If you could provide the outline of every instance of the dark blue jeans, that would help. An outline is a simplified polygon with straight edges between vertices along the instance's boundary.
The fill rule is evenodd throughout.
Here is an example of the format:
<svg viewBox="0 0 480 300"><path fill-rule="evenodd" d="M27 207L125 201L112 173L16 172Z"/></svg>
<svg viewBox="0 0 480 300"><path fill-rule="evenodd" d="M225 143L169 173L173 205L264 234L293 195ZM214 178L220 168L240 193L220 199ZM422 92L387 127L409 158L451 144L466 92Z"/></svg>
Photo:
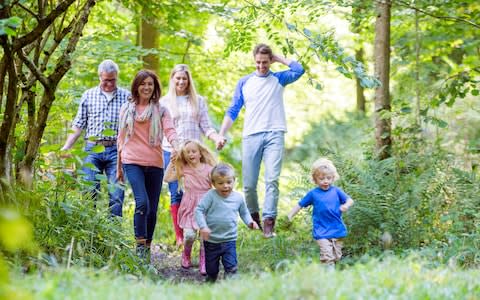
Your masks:
<svg viewBox="0 0 480 300"><path fill-rule="evenodd" d="M136 164L124 164L123 166L126 177L131 186L135 200L134 223L135 238L145 238L148 240L152 240L157 218L157 213L159 200L163 177L163 169L157 167L134 165Z"/></svg>
<svg viewBox="0 0 480 300"><path fill-rule="evenodd" d="M205 255L206 259L206 263L207 281L213 282L217 279L219 271L219 263L221 258L225 273L226 276L234 274L237 272L237 266L236 241L232 241L220 243L212 243L204 240Z"/></svg>
<svg viewBox="0 0 480 300"><path fill-rule="evenodd" d="M105 151L101 153L94 153L90 150L96 145L87 142L85 150L88 154L84 162L85 164L82 169L85 175L85 180L92 182L93 184L88 191L89 195L95 200L100 190L100 180L98 176L104 173L108 180L109 207L112 215L121 217L124 199L124 189L116 182L117 148L116 145L105 147ZM93 164L94 168L90 165Z"/></svg>
<svg viewBox="0 0 480 300"><path fill-rule="evenodd" d="M176 204L180 204L183 195L183 191L179 191L178 188L178 181L173 181L175 182L169 182L168 185L169 190L171 198L171 205ZM164 165L164 170L166 170L170 162L171 152L165 151L163 151Z"/></svg>

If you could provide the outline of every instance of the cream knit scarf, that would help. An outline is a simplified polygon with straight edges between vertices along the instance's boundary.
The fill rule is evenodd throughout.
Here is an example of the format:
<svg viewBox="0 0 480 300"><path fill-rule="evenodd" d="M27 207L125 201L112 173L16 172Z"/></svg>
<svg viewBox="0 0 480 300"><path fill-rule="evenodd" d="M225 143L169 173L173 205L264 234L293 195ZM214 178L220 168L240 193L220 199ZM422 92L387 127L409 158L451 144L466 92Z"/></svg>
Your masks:
<svg viewBox="0 0 480 300"><path fill-rule="evenodd" d="M162 132L161 121L163 110L158 103L154 105L151 101L145 109L141 115L137 115L136 110L136 104L133 102L127 102L122 115L120 121L119 125L120 129L126 129L125 144L133 134L135 121L141 123L146 122L150 120L149 140L151 146L155 146L160 144L163 138Z"/></svg>

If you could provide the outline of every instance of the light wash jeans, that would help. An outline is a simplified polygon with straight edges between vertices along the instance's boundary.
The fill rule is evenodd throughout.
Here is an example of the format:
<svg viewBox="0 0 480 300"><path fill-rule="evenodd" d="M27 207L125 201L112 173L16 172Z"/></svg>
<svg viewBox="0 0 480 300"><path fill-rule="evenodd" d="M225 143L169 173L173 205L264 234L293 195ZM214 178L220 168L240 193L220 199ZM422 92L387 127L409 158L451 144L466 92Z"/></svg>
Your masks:
<svg viewBox="0 0 480 300"><path fill-rule="evenodd" d="M259 212L258 196L257 191L257 186L259 173L262 160L263 160L265 172L264 174L265 184L265 197L262 214L263 219L268 218L275 218L277 215L277 209L279 194L279 180L283 158L284 146L284 137L285 133L282 131L270 131L268 132L263 132L250 135L243 138L242 149L242 166L243 188L248 208L250 213Z"/></svg>
<svg viewBox="0 0 480 300"><path fill-rule="evenodd" d="M85 180L95 183L90 188L89 186L87 193L95 200L100 190L100 181L96 176L105 173L108 179L108 183L109 205L112 216L122 216L122 211L124 199L124 190L118 183L116 179L117 155L117 146L115 145L105 147L105 151L100 153L95 153L90 150L96 145L87 142L85 150L88 154L85 159L85 163L90 163L94 165L96 169L85 166L82 168L85 175Z"/></svg>

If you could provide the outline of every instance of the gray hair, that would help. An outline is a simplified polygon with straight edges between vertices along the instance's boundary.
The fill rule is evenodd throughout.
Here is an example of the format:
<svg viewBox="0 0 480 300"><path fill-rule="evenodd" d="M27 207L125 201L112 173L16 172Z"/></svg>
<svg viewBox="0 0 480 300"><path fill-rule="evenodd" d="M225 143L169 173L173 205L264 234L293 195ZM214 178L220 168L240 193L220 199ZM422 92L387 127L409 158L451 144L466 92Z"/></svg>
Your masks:
<svg viewBox="0 0 480 300"><path fill-rule="evenodd" d="M98 67L98 75L101 75L101 73L113 73L113 72L117 73L118 76L119 72L119 68L117 64L113 61L109 59L108 59L101 62Z"/></svg>

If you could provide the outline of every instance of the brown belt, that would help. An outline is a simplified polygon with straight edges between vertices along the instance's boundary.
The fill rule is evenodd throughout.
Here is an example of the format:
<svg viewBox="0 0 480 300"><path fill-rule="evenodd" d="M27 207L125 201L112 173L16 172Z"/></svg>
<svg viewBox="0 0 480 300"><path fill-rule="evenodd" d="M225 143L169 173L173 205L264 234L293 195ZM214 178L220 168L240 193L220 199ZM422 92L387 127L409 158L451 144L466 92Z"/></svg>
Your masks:
<svg viewBox="0 0 480 300"><path fill-rule="evenodd" d="M96 145L100 144L109 147L107 146L112 146L116 145L116 140L98 140L96 141L88 141L88 143L96 144Z"/></svg>

